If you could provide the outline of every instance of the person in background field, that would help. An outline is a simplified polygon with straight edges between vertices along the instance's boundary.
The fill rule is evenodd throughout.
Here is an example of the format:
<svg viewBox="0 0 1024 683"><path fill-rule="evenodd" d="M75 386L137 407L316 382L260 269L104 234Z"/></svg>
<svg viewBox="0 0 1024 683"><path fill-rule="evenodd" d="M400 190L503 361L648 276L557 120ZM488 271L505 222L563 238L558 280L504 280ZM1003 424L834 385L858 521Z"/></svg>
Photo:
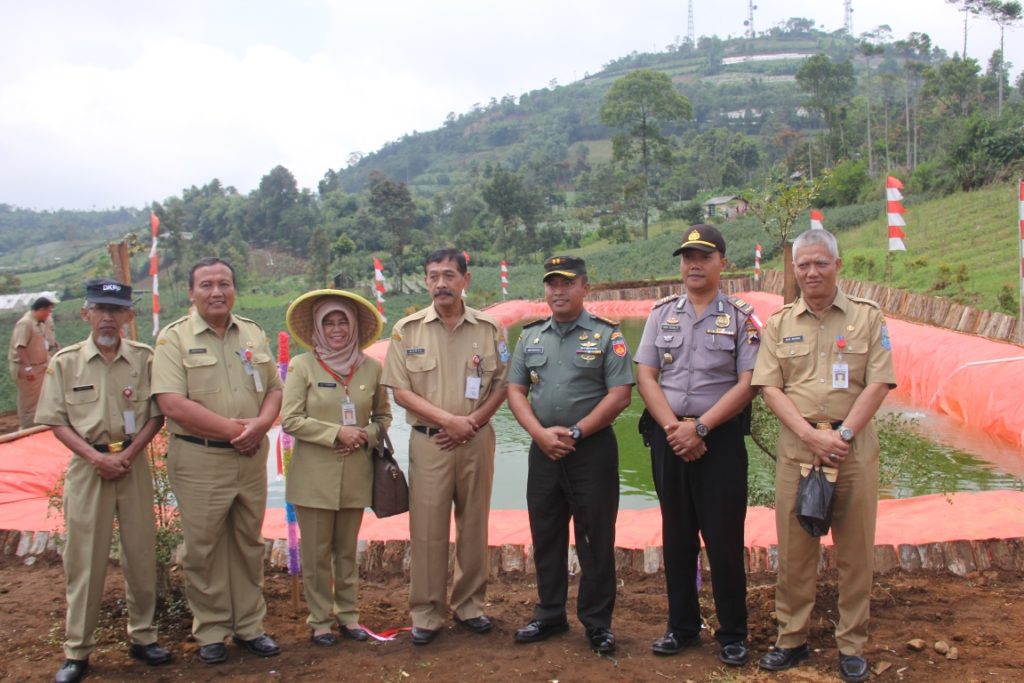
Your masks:
<svg viewBox="0 0 1024 683"><path fill-rule="evenodd" d="M52 313L54 303L45 297L39 297L32 303L30 309L17 321L11 336L9 354L9 370L17 390L17 412L20 429L26 429L36 424L34 418L42 384L41 380L49 360L53 354L48 349L46 324Z"/></svg>
<svg viewBox="0 0 1024 683"><path fill-rule="evenodd" d="M463 252L443 248L428 255L425 261L425 282L434 303L395 324L381 382L392 388L395 402L405 408L411 428L409 451L411 565L410 602L413 644L424 645L434 640L448 619L447 588L450 522L453 505L456 525L455 566L450 602L455 621L474 633L487 633L493 624L484 612L488 574L488 521L494 469L495 435L490 419L506 398L505 378L509 353L502 328L494 319L465 305L461 296L471 279Z"/></svg>
<svg viewBox="0 0 1024 683"><path fill-rule="evenodd" d="M525 327L517 343L509 375L509 408L531 438L526 497L536 564L538 599L530 622L515 632L516 643L537 642L569 629L567 617L569 521L572 517L581 572L576 611L592 650L605 655L616 648L611 625L616 593L614 545L619 496L618 449L611 423L629 405L633 382L629 352L618 324L583 310L589 287L585 262L574 256L555 256L544 261L544 291L552 316Z"/></svg>
<svg viewBox="0 0 1024 683"><path fill-rule="evenodd" d="M360 625L357 605L358 567L356 563L358 533L365 508L372 504L373 452L382 433L391 424L391 411L385 387L380 384L382 364L362 352L379 338L383 322L373 305L359 295L337 290L315 290L298 297L287 310L286 321L293 336L312 352L294 357L289 364L282 406L282 429L297 439L286 483L286 500L294 505L301 535L303 584L314 645L331 646L338 644L331 627L337 619L342 635L363 642L369 635Z"/></svg>
<svg viewBox="0 0 1024 683"><path fill-rule="evenodd" d="M67 593L65 660L55 677L56 683L71 683L83 679L88 669L88 660L97 643L93 634L99 618L115 518L118 522L122 571L125 579L130 656L155 666L172 660L169 652L158 645L154 618L156 603L156 568L153 484L145 453L146 446L163 425L163 418L150 396L151 347L121 337L122 327L134 317L130 286L104 278L88 282L81 316L91 327L90 337L59 352L45 371L37 414L39 423L53 426L54 436L73 452L65 475L63 509L67 539L62 552Z"/></svg>
<svg viewBox="0 0 1024 683"><path fill-rule="evenodd" d="M756 393L749 385L759 345L759 328L751 305L719 291L720 274L727 265L725 240L715 226L694 224L673 256L680 256L680 271L686 294L666 297L654 305L635 356L638 388L647 408L640 430L651 450L652 471L662 513L665 572L669 609L668 630L651 646L655 654L673 655L699 643L702 625L696 580L701 535L707 545L718 624L714 635L721 647L719 658L726 665L741 666L748 660L744 527L747 504L747 459L742 414Z"/></svg>
<svg viewBox="0 0 1024 683"><path fill-rule="evenodd" d="M168 451L168 475L179 506L185 542L183 561L188 601L193 614L192 634L199 645L199 660L209 664L223 662L227 656L224 639L228 636L251 653L265 658L279 654L279 646L262 628L266 607L262 592L264 547L261 535L267 496L267 459L270 445L266 435L281 408L282 382L264 331L256 322L232 314L236 296L234 269L225 260L210 256L195 263L189 275L189 297L196 310L163 328L156 342L152 391L167 420L171 438Z"/></svg>
<svg viewBox="0 0 1024 683"><path fill-rule="evenodd" d="M809 657L807 639L815 598L820 539L803 531L794 512L802 464L839 469L833 497L832 534L835 545L839 592L836 640L839 651L839 672L844 681L865 681L871 675L862 649L867 642L879 476L879 443L872 419L890 389L895 386L891 346L883 314L873 301L846 296L837 286L837 276L842 264L835 236L822 229L811 229L798 236L792 244L794 271L802 295L769 318L751 384L761 387L765 402L782 423L776 450L776 517L779 562L776 601L778 632L775 648L760 659L760 668L777 672L797 665Z"/></svg>

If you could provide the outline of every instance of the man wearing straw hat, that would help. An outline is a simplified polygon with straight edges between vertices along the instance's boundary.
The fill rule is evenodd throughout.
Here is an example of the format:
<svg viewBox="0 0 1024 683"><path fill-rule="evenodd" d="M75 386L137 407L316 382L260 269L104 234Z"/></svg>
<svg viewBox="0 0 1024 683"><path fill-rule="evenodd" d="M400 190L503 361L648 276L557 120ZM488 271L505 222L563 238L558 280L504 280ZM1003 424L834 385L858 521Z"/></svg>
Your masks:
<svg viewBox="0 0 1024 683"><path fill-rule="evenodd" d="M39 423L53 426L54 436L73 452L64 480L64 514L67 539L62 553L67 586L65 661L55 677L56 683L74 683L87 673L89 657L96 645L94 631L98 622L115 515L118 521L123 571L126 585L130 656L155 666L172 660L171 654L157 644L157 631L154 621L156 602L155 524L152 480L145 454L146 447L164 422L150 395L151 347L121 337L122 327L134 318L130 286L112 280L99 279L88 282L81 316L91 327L90 337L59 352L45 372L37 416Z"/></svg>
<svg viewBox="0 0 1024 683"><path fill-rule="evenodd" d="M464 254L456 249L442 249L429 254L425 262L425 282L433 300L432 305L399 321L394 327L386 360L382 382L393 389L395 401L405 409L412 428L410 439L410 516L411 562L410 609L413 624L412 643L422 646L435 640L448 618L447 586L450 521L454 502L456 529L455 569L450 603L456 621L472 632L485 633L493 627L484 610L488 572L488 524L494 465L495 433L489 421L506 398L505 378L509 353L502 329L494 319L463 304L462 294L471 281Z"/></svg>
<svg viewBox="0 0 1024 683"><path fill-rule="evenodd" d="M286 500L294 506L300 530L304 593L310 613L307 622L312 629L311 642L322 647L338 644L331 627L336 619L343 636L359 641L367 640L368 634L360 625L357 604L358 568L356 562L358 533L365 508L372 504L373 471L372 452L392 420L386 389L381 383L382 364L362 351L378 340L384 323L373 305L360 296L342 290L322 289L303 294L290 305L286 317L288 328L299 343L313 351L293 357L289 365L282 406L282 429L296 439L286 482Z"/></svg>
<svg viewBox="0 0 1024 683"><path fill-rule="evenodd" d="M189 296L195 310L164 328L157 339L153 370L153 394L166 417L172 437L168 449L168 474L179 505L185 541L183 563L188 601L193 614L192 634L199 645L199 660L209 664L224 662L227 656L224 639L231 635L237 645L260 657L279 655L279 645L262 629L266 606L262 593L264 544L260 535L266 507L268 441L266 436L281 406L282 382L263 329L255 322L232 314L236 296L234 270L227 261L213 256L198 260L189 274Z"/></svg>

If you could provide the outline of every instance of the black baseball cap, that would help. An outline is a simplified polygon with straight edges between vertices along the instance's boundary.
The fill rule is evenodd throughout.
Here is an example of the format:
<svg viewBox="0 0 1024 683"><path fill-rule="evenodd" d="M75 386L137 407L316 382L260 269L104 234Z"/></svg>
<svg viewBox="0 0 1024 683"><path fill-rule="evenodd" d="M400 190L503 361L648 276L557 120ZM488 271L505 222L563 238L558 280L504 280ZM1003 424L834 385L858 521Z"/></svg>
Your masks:
<svg viewBox="0 0 1024 683"><path fill-rule="evenodd" d="M571 256L552 256L545 260L544 265L544 273L543 280L546 281L549 276L556 275L560 275L569 279L574 279L578 276L587 274L585 262L582 258Z"/></svg>
<svg viewBox="0 0 1024 683"><path fill-rule="evenodd" d="M718 250L724 257L726 252L726 246L724 238L716 227L705 224L694 224L680 246L673 252L673 256L677 256L687 249L695 249L708 253Z"/></svg>
<svg viewBox="0 0 1024 683"><path fill-rule="evenodd" d="M99 278L91 280L86 283L86 302L92 304L102 304L129 307L133 306L132 297L132 290L130 286L108 278Z"/></svg>

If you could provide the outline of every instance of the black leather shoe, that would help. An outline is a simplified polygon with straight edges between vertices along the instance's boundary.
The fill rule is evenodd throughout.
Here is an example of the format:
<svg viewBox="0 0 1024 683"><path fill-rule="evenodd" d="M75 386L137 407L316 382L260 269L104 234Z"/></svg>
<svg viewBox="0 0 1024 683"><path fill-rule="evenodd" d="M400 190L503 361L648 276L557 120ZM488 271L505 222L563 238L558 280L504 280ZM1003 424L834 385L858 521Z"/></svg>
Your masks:
<svg viewBox="0 0 1024 683"><path fill-rule="evenodd" d="M869 671L868 664L865 658L855 655L843 655L841 654L839 658L839 665L840 677L845 681L857 683L865 681L869 678Z"/></svg>
<svg viewBox="0 0 1024 683"><path fill-rule="evenodd" d="M485 615L480 616L464 620L460 620L456 616L455 621L472 632L479 634L485 634L493 628L493 622Z"/></svg>
<svg viewBox="0 0 1024 683"><path fill-rule="evenodd" d="M365 629L358 626L339 625L341 634L350 639L357 641L366 641L369 636Z"/></svg>
<svg viewBox="0 0 1024 683"><path fill-rule="evenodd" d="M736 641L722 646L719 655L720 661L730 666L743 666L749 659L748 649L745 642L741 641Z"/></svg>
<svg viewBox="0 0 1024 683"><path fill-rule="evenodd" d="M539 642L547 639L553 635L566 632L570 629L567 621L551 622L544 622L537 620L532 620L525 626L517 630L514 637L515 642L520 643L526 643Z"/></svg>
<svg viewBox="0 0 1024 683"><path fill-rule="evenodd" d="M615 648L615 637L611 630L603 627L587 630L587 638L591 649L598 654L604 654L611 653Z"/></svg>
<svg viewBox="0 0 1024 683"><path fill-rule="evenodd" d="M266 633L253 639L246 640L234 635L233 638L234 642L248 651L253 654L262 657L272 657L280 654L280 649L277 643Z"/></svg>
<svg viewBox="0 0 1024 683"><path fill-rule="evenodd" d="M76 683L84 678L88 669L88 660L79 660L65 659L62 666L55 675L55 683Z"/></svg>
<svg viewBox="0 0 1024 683"><path fill-rule="evenodd" d="M321 647L329 647L338 645L338 640L333 632L328 632L323 634L317 634L313 633L310 638L312 643Z"/></svg>
<svg viewBox="0 0 1024 683"><path fill-rule="evenodd" d="M171 661L173 657L171 653L154 642L147 645L131 644L128 653L133 658L144 662L148 665L153 666L160 665Z"/></svg>
<svg viewBox="0 0 1024 683"><path fill-rule="evenodd" d="M227 659L226 647L222 642L210 643L199 648L199 659L206 664L214 664L223 662Z"/></svg>
<svg viewBox="0 0 1024 683"><path fill-rule="evenodd" d="M687 648L695 646L700 643L700 638L699 634L686 639L680 640L673 632L669 631L663 636L659 638L652 643L652 652L661 655L675 655Z"/></svg>
<svg viewBox="0 0 1024 683"><path fill-rule="evenodd" d="M776 648L762 656L759 661L759 668L772 671L780 671L788 669L798 665L809 658L809 651L806 643L794 648Z"/></svg>
<svg viewBox="0 0 1024 683"><path fill-rule="evenodd" d="M414 645L426 645L433 641L440 634L440 629L428 629L416 627L414 626L411 631L411 639Z"/></svg>

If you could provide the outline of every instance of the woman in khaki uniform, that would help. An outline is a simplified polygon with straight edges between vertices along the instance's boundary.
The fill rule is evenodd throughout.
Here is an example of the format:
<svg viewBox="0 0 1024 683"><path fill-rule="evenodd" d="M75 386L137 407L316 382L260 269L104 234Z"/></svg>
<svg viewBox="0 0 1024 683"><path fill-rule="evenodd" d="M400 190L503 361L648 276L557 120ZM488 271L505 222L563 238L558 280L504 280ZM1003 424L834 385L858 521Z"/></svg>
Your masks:
<svg viewBox="0 0 1024 683"><path fill-rule="evenodd" d="M359 626L356 603L358 576L356 563L357 537L364 509L372 503L372 450L392 418L385 387L380 384L382 365L362 352L379 338L384 323L374 307L362 297L345 291L327 289L311 291L294 300L285 319L294 338L313 352L296 356L289 365L282 407L282 428L297 439L286 483L286 500L295 506L300 531L304 592L310 612L307 622L313 630L311 638L316 645L331 646L338 643L331 626L336 618L342 634L355 640L366 640L367 632Z"/></svg>

